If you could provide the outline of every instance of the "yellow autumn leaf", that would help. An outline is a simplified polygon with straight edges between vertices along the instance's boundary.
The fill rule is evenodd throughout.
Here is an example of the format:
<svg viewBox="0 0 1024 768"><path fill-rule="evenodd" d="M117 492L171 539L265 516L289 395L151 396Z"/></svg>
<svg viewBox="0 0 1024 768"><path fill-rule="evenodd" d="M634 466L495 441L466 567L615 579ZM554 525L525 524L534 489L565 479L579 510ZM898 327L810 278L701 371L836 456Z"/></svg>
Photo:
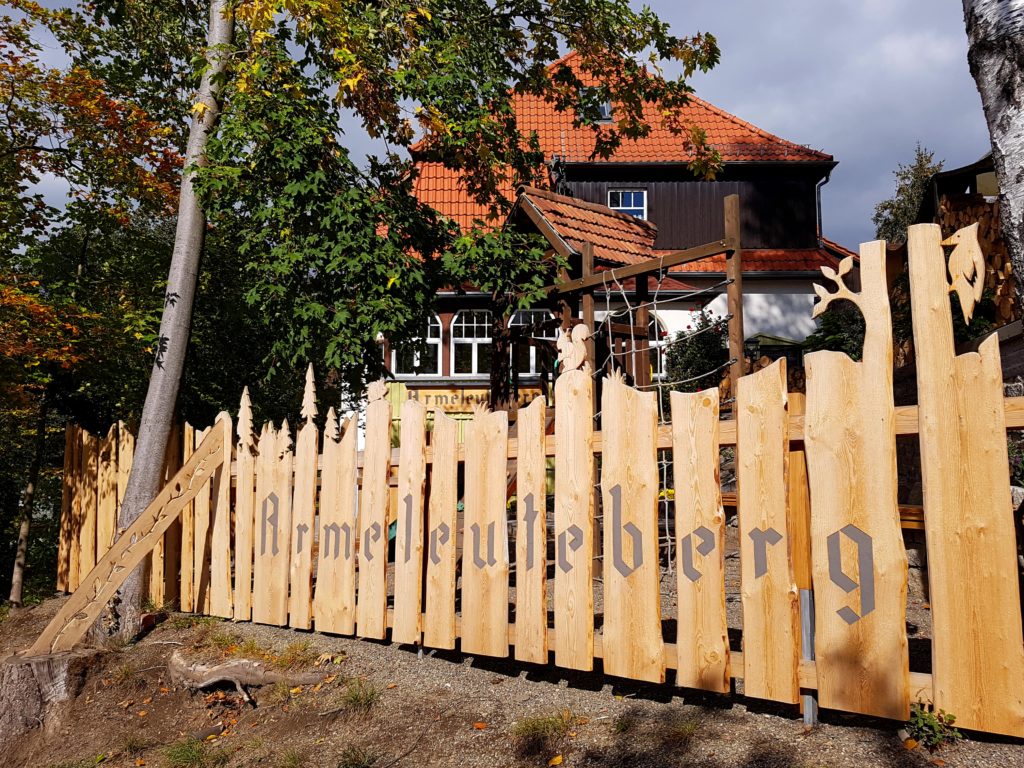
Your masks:
<svg viewBox="0 0 1024 768"><path fill-rule="evenodd" d="M389 278L387 285L387 289L389 289L400 280L398 276L393 276Z"/></svg>
<svg viewBox="0 0 1024 768"><path fill-rule="evenodd" d="M192 112L201 117L204 115L209 108L207 104L201 101L197 101L192 108Z"/></svg>
<svg viewBox="0 0 1024 768"><path fill-rule="evenodd" d="M558 766L562 764L563 760L563 756L560 754L553 756L548 762L547 765L550 766Z"/></svg>

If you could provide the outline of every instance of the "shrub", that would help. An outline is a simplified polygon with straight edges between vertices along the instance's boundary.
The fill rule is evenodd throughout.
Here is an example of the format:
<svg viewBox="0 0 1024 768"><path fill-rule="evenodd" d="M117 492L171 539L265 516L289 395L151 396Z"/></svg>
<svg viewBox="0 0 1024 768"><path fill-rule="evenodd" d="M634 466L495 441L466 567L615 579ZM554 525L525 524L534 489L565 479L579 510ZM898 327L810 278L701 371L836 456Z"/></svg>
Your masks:
<svg viewBox="0 0 1024 768"><path fill-rule="evenodd" d="M911 716L907 726L908 732L913 739L932 751L938 749L947 744L961 740L964 736L953 726L957 717L940 709L936 712L933 704L917 702L911 705Z"/></svg>

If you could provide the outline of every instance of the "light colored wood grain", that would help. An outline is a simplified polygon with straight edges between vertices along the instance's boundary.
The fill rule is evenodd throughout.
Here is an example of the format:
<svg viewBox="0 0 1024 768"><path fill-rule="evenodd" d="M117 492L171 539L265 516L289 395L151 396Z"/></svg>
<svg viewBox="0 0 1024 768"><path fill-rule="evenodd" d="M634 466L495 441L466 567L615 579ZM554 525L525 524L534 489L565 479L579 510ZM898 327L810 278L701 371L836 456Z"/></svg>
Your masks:
<svg viewBox="0 0 1024 768"><path fill-rule="evenodd" d="M358 548L357 634L362 637L384 639L386 634L389 498L388 479L390 471L391 425L391 405L383 396L383 392L375 392L367 406L365 456L359 514L360 532Z"/></svg>
<svg viewBox="0 0 1024 768"><path fill-rule="evenodd" d="M233 449L233 426L231 417L225 412L220 412L213 428L222 430L226 457L225 464L216 471L211 482L212 495L210 546L210 565L209 614L230 619L233 615L231 506L230 459Z"/></svg>
<svg viewBox="0 0 1024 768"><path fill-rule="evenodd" d="M314 421L317 414L315 402L315 385L312 365L307 368L306 384L301 416L303 420L296 437L294 472L293 517L291 529L292 541L290 560L289 626L308 630L312 625L312 603L313 553L316 523L317 467L319 431Z"/></svg>
<svg viewBox="0 0 1024 768"><path fill-rule="evenodd" d="M116 534L117 508L117 447L118 441L117 424L112 424L99 446L97 506L97 558L102 557L112 544Z"/></svg>
<svg viewBox="0 0 1024 768"><path fill-rule="evenodd" d="M182 533L180 545L180 556L179 601L180 609L184 612L192 612L195 607L194 551L195 545L195 525L194 502L190 501L183 508L179 518ZM183 459L187 463L197 445L196 438L196 430L187 421L183 427Z"/></svg>
<svg viewBox="0 0 1024 768"><path fill-rule="evenodd" d="M907 564L898 512L893 384L893 346L885 268L886 252L884 240L860 245L860 293L851 293L844 281L844 269L852 267L852 259L836 273L824 271L839 286L834 294L820 290L816 314L837 297L856 303L866 322L862 361L855 362L842 352L820 351L805 356L807 379L805 441L810 483L815 621L815 641L820 705L826 708L903 720L909 718L910 690L906 616Z"/></svg>
<svg viewBox="0 0 1024 768"><path fill-rule="evenodd" d="M339 439L337 418L333 408L328 411L323 450L323 464L320 503L320 530L319 557L313 609L317 631L352 635L355 631L356 589L356 557L355 548L358 523L356 516L356 440L358 427L354 418L348 420Z"/></svg>
<svg viewBox="0 0 1024 768"><path fill-rule="evenodd" d="M114 544L92 571L84 578L81 587L67 599L33 645L26 651L25 656L35 656L71 650L94 624L102 610L131 573L140 564L198 488L207 484L212 473L225 460L221 432L217 431L198 448L189 461L159 493L156 498Z"/></svg>
<svg viewBox="0 0 1024 768"><path fill-rule="evenodd" d="M274 623L277 613L271 603L270 587L274 577L274 558L275 548L279 553L281 545L279 532L281 503L275 481L275 472L278 461L277 450L278 436L272 424L264 423L257 443L258 451L256 462L254 553L252 606L252 621L260 623Z"/></svg>
<svg viewBox="0 0 1024 768"><path fill-rule="evenodd" d="M421 640L421 599L423 588L424 500L426 475L425 452L426 430L426 408L416 400L407 398L401 406L400 444L401 456L398 472L395 564L394 624L392 630L392 641L398 643L419 644Z"/></svg>
<svg viewBox="0 0 1024 768"><path fill-rule="evenodd" d="M917 372L924 510L933 629L932 666L935 705L957 715L957 726L1018 736L1024 735L1024 659L1013 518L1011 510L1001 371L997 338L993 335L983 342L978 352L955 356L945 260L937 225L913 225L909 230L908 249Z"/></svg>
<svg viewBox="0 0 1024 768"><path fill-rule="evenodd" d="M133 460L135 440L134 436L123 421L118 421L118 459L117 488L118 510L120 515L120 507L124 500Z"/></svg>
<svg viewBox="0 0 1024 768"><path fill-rule="evenodd" d="M788 500L794 576L798 589L809 590L813 589L812 572L810 491L806 456L806 452L802 443L793 441L791 436L788 464ZM790 420L797 416L803 418L806 411L806 398L804 393L790 392L788 407Z"/></svg>
<svg viewBox="0 0 1024 768"><path fill-rule="evenodd" d="M84 430L81 461L83 482L81 487L82 491L81 524L79 532L79 567L81 580L96 564L97 518L97 489L99 446L99 438Z"/></svg>
<svg viewBox="0 0 1024 768"><path fill-rule="evenodd" d="M479 407L465 429L466 448L462 588L462 649L464 653L503 657L508 655L509 565L506 510L506 477L508 418L507 412L489 413Z"/></svg>
<svg viewBox="0 0 1024 768"><path fill-rule="evenodd" d="M82 470L82 457L85 433L82 428L76 427L73 441L71 462L72 468L72 490L71 523L69 533L69 555L68 590L73 593L79 586L82 576L80 564L81 550L80 534L81 535L84 488L84 476Z"/></svg>
<svg viewBox="0 0 1024 768"><path fill-rule="evenodd" d="M168 528L163 537L164 566L163 571L163 602L158 605L175 605L180 603L180 588L179 584L181 556L181 543L182 531L179 517ZM172 428L165 461L165 478L168 483L183 463L182 430L175 424Z"/></svg>
<svg viewBox="0 0 1024 768"><path fill-rule="evenodd" d="M517 660L542 664L548 663L547 632L548 622L547 593L546 459L544 455L544 441L547 409L544 398L539 396L528 407L519 409L516 424L519 452L516 468L516 553L515 580L516 584L515 621L517 632L514 654Z"/></svg>
<svg viewBox="0 0 1024 768"><path fill-rule="evenodd" d="M235 620L248 621L252 618L252 581L256 506L255 487L256 445L252 430L251 401L246 387L241 399L236 430L238 439L235 449L237 476L235 492L234 595L233 611Z"/></svg>
<svg viewBox="0 0 1024 768"><path fill-rule="evenodd" d="M604 621L603 625L604 671L611 675L655 682L665 682L660 607L660 569L658 545L658 500L659 484L656 439L658 413L656 392L640 392L627 386L619 372L604 380L601 401L602 423L608 438L607 449L603 455L601 481L604 522Z"/></svg>
<svg viewBox="0 0 1024 768"><path fill-rule="evenodd" d="M71 533L73 528L72 509L74 490L73 466L74 444L76 437L76 427L68 421L65 425L65 438L62 476L61 512L58 542L56 589L61 592L66 592L69 588L69 576L71 553Z"/></svg>
<svg viewBox="0 0 1024 768"><path fill-rule="evenodd" d="M557 666L588 671L593 669L594 631L592 571L594 548L593 528L595 475L593 445L594 394L591 373L585 370L567 370L558 377L555 384L555 499L554 532L555 539L554 623L560 639L555 656Z"/></svg>
<svg viewBox="0 0 1024 768"><path fill-rule="evenodd" d="M209 611L210 591L211 497L213 490L211 482L196 495L193 506L193 563L192 567L194 612L206 615ZM212 426L196 432L196 444L200 444L211 431Z"/></svg>
<svg viewBox="0 0 1024 768"><path fill-rule="evenodd" d="M800 696L797 675L800 648L798 591L794 579L790 554L791 542L787 521L787 487L788 431L785 358L768 367L739 379L737 392L738 440L736 451L741 569L741 597L743 613L743 647L745 662L744 691L747 696L795 704Z"/></svg>
<svg viewBox="0 0 1024 768"><path fill-rule="evenodd" d="M721 498L719 474L720 456L718 435L719 415L719 390L713 388L694 393L671 392L670 401L674 441L673 452L678 609L677 636L677 685L723 693L730 691L730 655L725 597L725 516Z"/></svg>
<svg viewBox="0 0 1024 768"><path fill-rule="evenodd" d="M456 554L458 483L458 422L439 409L435 409L431 445L436 457L431 466L428 512L428 543L426 583L426 606L423 641L426 646L453 650L456 639Z"/></svg>

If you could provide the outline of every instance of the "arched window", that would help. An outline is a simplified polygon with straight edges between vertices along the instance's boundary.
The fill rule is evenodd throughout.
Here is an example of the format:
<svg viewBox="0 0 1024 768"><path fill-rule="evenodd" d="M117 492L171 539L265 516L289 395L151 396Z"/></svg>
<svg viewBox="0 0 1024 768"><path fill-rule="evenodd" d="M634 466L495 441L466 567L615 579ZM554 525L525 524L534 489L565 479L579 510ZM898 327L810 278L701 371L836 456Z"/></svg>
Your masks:
<svg viewBox="0 0 1024 768"><path fill-rule="evenodd" d="M666 369L669 335L663 323L655 314L651 312L648 327L648 342L651 365L652 379L660 379L664 377Z"/></svg>
<svg viewBox="0 0 1024 768"><path fill-rule="evenodd" d="M415 343L406 345L402 347L393 347L391 353L391 360L392 372L397 376L409 376L413 375L430 376L439 376L441 372L441 351L442 331L440 319L435 315L431 315L426 329L425 348Z"/></svg>
<svg viewBox="0 0 1024 768"><path fill-rule="evenodd" d="M540 327L553 319L552 313L545 309L518 310L511 318L510 327L535 326L528 334L530 338L555 340L559 330L552 323L547 327ZM512 362L519 374L536 374L539 370L539 351L535 346L521 343L514 346L514 358Z"/></svg>
<svg viewBox="0 0 1024 768"><path fill-rule="evenodd" d="M489 374L491 366L491 312L486 310L462 310L453 319L451 331L452 347L452 374L458 376L483 376Z"/></svg>

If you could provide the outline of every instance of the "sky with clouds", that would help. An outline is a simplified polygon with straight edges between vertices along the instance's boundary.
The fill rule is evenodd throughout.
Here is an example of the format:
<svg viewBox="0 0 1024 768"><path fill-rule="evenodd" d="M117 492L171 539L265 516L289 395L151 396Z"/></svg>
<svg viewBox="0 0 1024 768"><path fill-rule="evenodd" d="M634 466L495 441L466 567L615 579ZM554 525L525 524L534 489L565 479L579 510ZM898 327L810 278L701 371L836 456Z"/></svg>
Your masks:
<svg viewBox="0 0 1024 768"><path fill-rule="evenodd" d="M648 0L649 5L681 35L700 30L716 34L723 55L718 67L692 81L698 95L768 131L830 153L839 163L822 192L824 234L850 248L875 236L871 217L875 203L892 195L895 185L892 172L900 162L911 162L918 140L951 168L975 161L989 150L989 139L979 96L967 65L967 44L961 2L955 0Z"/></svg>
<svg viewBox="0 0 1024 768"><path fill-rule="evenodd" d="M756 125L789 140L826 151L840 162L822 193L824 234L851 248L875 236L871 216L875 203L893 194L893 169L911 160L918 140L951 168L978 160L990 147L979 97L966 61L967 43L960 2L953 0L645 0L680 36L703 30L716 35L723 54L719 66L692 81L698 95ZM379 151L383 148L351 128L346 139L356 153ZM66 187L48 178L40 185L55 204L66 194ZM44 40L46 58L57 65L63 58L53 40Z"/></svg>

